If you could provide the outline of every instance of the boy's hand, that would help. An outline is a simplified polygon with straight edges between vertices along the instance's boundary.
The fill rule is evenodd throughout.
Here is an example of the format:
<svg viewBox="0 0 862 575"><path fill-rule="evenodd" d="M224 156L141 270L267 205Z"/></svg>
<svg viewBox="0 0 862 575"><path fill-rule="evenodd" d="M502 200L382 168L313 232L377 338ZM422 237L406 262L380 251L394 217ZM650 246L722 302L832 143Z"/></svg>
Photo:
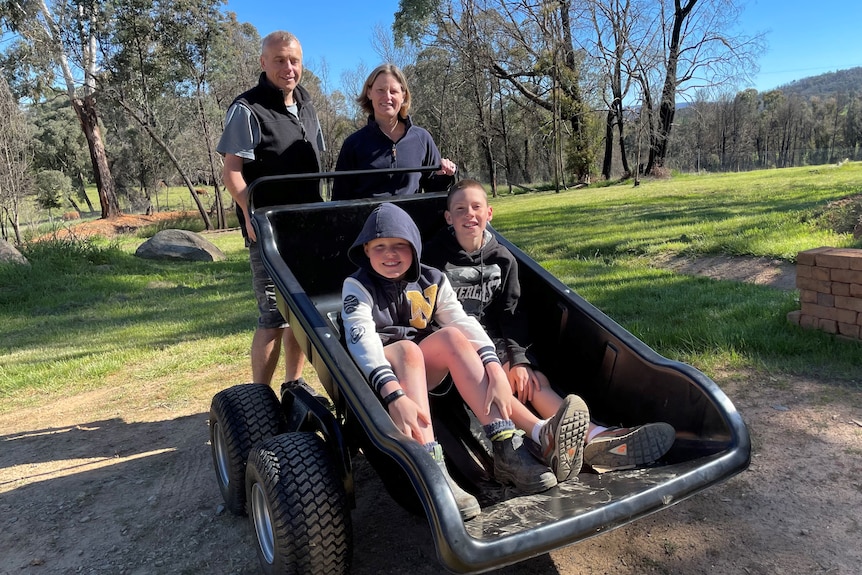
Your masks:
<svg viewBox="0 0 862 575"><path fill-rule="evenodd" d="M508 375L513 394L522 402L532 401L535 391L541 390L541 384L531 367L527 364L520 364L511 368Z"/></svg>
<svg viewBox="0 0 862 575"><path fill-rule="evenodd" d="M430 414L422 410L417 403L406 395L397 399L388 405L388 409L390 416L398 429L405 434L422 443L423 443L422 429L425 428L431 424Z"/></svg>
<svg viewBox="0 0 862 575"><path fill-rule="evenodd" d="M496 405L503 419L511 419L511 415L512 411L511 404L513 400L512 390L501 365L495 362L486 364L486 371L488 378L488 386L485 399L485 414L490 416L492 405Z"/></svg>

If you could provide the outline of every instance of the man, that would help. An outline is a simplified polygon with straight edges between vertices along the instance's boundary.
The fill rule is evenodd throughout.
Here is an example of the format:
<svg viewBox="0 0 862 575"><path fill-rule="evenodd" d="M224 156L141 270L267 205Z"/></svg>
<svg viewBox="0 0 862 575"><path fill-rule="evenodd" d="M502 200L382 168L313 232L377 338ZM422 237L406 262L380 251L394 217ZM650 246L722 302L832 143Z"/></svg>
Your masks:
<svg viewBox="0 0 862 575"><path fill-rule="evenodd" d="M259 317L251 348L253 382L270 384L278 362L282 345L285 351L285 377L283 387L303 387L314 395L318 395L301 377L305 358L289 326L276 307L275 286L263 265L255 231L250 220L248 185L259 177L295 173L320 172L319 152L325 149L319 122L308 92L299 85L302 73L302 48L296 37L289 32L277 31L269 34L262 41L260 63L262 71L257 85L236 98L227 113L224 132L216 149L224 156L223 181L235 202L239 221L249 252L255 293L258 303ZM280 203L304 203L322 200L319 191L319 181L315 179L279 183L266 188L266 199L276 195ZM262 193L265 188L258 188L254 194Z"/></svg>

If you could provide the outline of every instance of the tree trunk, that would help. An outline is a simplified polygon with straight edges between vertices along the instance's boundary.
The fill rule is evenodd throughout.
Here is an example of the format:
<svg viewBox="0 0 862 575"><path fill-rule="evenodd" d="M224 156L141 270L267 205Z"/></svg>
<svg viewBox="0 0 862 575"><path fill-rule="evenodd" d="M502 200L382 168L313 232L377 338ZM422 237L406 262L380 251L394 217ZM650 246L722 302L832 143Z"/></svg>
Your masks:
<svg viewBox="0 0 862 575"><path fill-rule="evenodd" d="M91 213L95 211L89 197L86 192L85 180L83 175L79 170L77 177L77 181L79 189L78 194L80 199L86 203L88 207L88 211Z"/></svg>
<svg viewBox="0 0 862 575"><path fill-rule="evenodd" d="M220 187L218 183L221 178L217 175L215 156L210 136L209 124L206 118L202 97L202 91L199 83L197 89L197 98L198 110L202 129L207 150L210 170L210 175L213 182L214 196L214 209L216 213L216 225L217 229L224 229L227 227L225 213L223 206Z"/></svg>
<svg viewBox="0 0 862 575"><path fill-rule="evenodd" d="M631 171L628 160L624 132L624 112L621 99L616 101L616 123L618 131L620 154L623 172L623 178L627 178L631 176Z"/></svg>
<svg viewBox="0 0 862 575"><path fill-rule="evenodd" d="M504 158L508 192L511 195L513 191L512 186L512 169L509 146L510 146L505 110L505 105L499 81L494 82L499 101L500 113L500 122L503 142Z"/></svg>
<svg viewBox="0 0 862 575"><path fill-rule="evenodd" d="M68 197L67 195L67 199L75 211L79 214L81 214L81 212L80 208L77 203L74 199L73 196L69 195Z"/></svg>
<svg viewBox="0 0 862 575"><path fill-rule="evenodd" d="M613 110L609 108L606 117L604 155L601 174L605 180L609 180L611 175L613 147L613 136L614 114Z"/></svg>
<svg viewBox="0 0 862 575"><path fill-rule="evenodd" d="M115 218L122 214L118 202L115 183L109 168L105 149L100 130L94 98L90 96L82 98L72 98L72 104L81 124L83 132L87 140L95 178L101 205L101 218L106 219Z"/></svg>
<svg viewBox="0 0 862 575"><path fill-rule="evenodd" d="M655 131L651 133L650 151L646 172L651 172L657 167L663 167L666 159L671 131L675 114L675 100L678 84L677 73L679 57L681 46L681 33L683 24L695 6L698 0L687 0L683 6L680 0L675 0L675 6L667 58L667 66L664 85L662 90L658 121Z"/></svg>

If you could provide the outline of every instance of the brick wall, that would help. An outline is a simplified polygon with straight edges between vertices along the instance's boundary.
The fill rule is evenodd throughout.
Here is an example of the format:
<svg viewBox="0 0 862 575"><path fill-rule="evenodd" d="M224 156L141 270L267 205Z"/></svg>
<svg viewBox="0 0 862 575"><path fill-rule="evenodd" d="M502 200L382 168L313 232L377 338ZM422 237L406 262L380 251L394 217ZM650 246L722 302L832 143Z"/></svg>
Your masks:
<svg viewBox="0 0 862 575"><path fill-rule="evenodd" d="M800 252L797 257L796 276L796 285L800 292L801 309L788 314L788 320L805 328L812 328L862 341L862 250L825 247Z"/></svg>

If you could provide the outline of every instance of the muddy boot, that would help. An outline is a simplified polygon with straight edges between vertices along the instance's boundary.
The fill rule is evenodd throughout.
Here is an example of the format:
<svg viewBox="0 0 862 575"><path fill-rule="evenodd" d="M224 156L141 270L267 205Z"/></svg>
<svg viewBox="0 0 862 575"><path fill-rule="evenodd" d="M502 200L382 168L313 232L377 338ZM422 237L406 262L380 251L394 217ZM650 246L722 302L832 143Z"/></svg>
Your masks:
<svg viewBox="0 0 862 575"><path fill-rule="evenodd" d="M513 432L507 439L496 439L492 441L494 461L494 475L496 480L501 483L513 485L522 491L529 493L537 493L545 491L556 485L557 480L552 471L546 466L538 462L529 452L520 433Z"/></svg>
<svg viewBox="0 0 862 575"><path fill-rule="evenodd" d="M433 458L440 468L448 485L452 492L463 520L467 521L477 516L481 513L481 509L477 499L472 495L464 490L454 481L449 474L443 457L442 446L435 444L430 452Z"/></svg>
<svg viewBox="0 0 862 575"><path fill-rule="evenodd" d="M573 473L577 475L580 471L583 464L584 439L589 427L590 418L586 403L578 395L569 395L564 398L563 402L555 414L540 430L541 448L541 460L552 469L558 482L566 481Z"/></svg>

